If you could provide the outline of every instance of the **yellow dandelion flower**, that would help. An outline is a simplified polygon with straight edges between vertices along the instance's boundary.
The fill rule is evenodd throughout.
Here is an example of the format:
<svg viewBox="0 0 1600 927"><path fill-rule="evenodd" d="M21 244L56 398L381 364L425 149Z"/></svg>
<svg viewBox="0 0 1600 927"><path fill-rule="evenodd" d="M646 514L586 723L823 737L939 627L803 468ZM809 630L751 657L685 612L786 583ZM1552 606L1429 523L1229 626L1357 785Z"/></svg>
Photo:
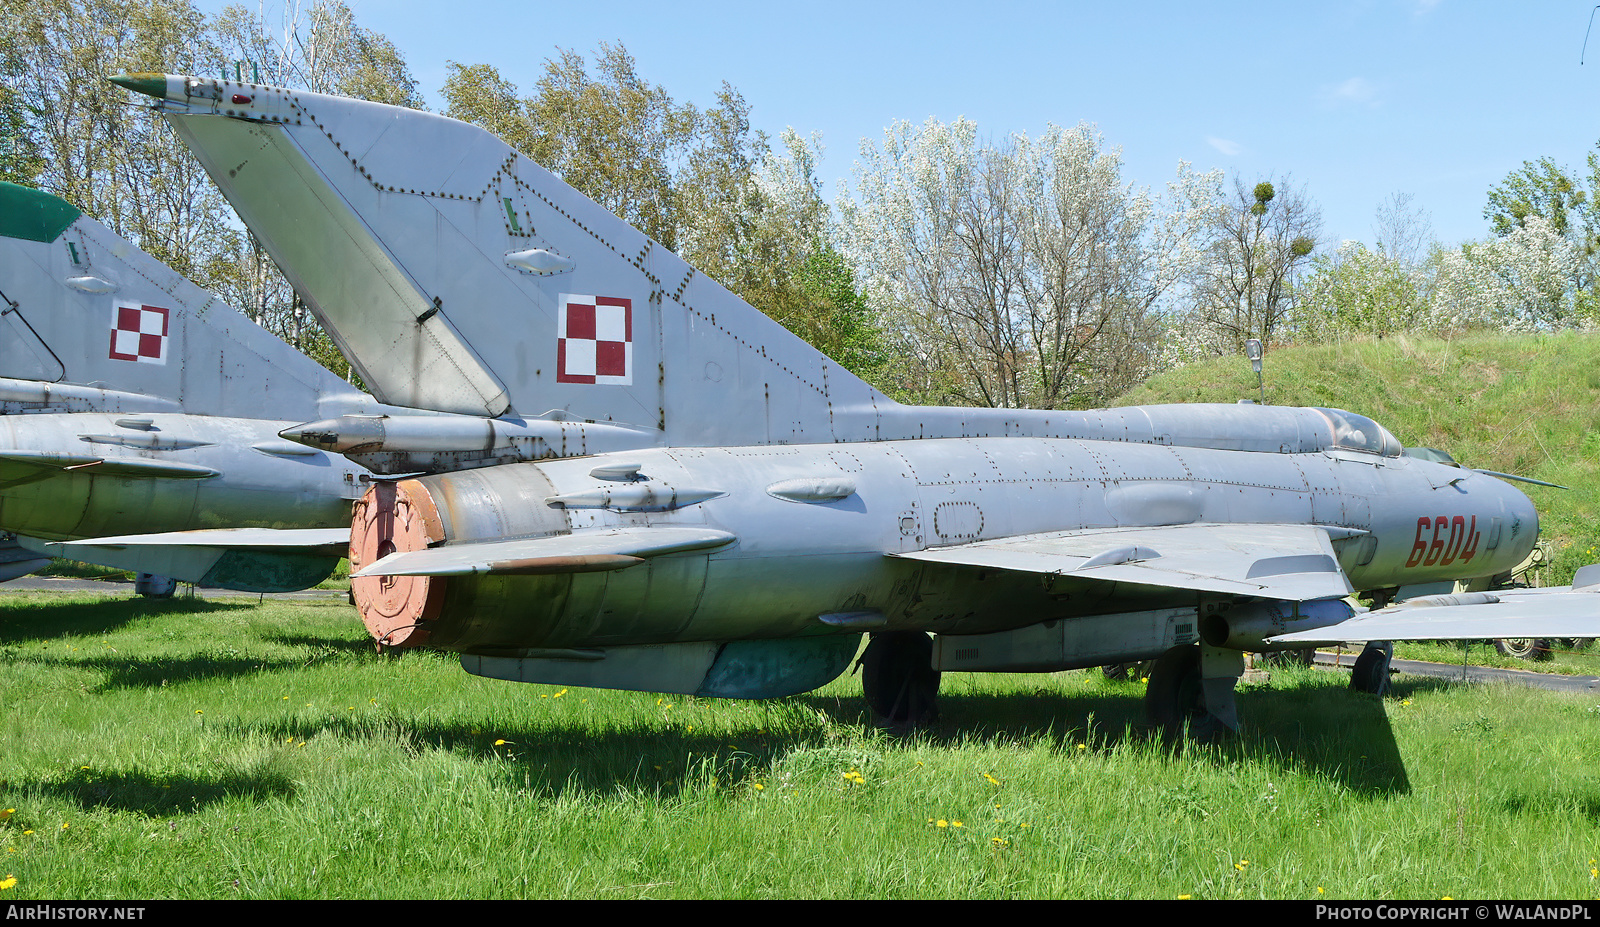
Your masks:
<svg viewBox="0 0 1600 927"><path fill-rule="evenodd" d="M64 830L68 829L71 825L67 822L63 822L60 829Z"/></svg>
<svg viewBox="0 0 1600 927"><path fill-rule="evenodd" d="M554 698L559 698L564 696L569 691L565 688L551 696Z"/></svg>
<svg viewBox="0 0 1600 927"><path fill-rule="evenodd" d="M498 739L494 742L494 746L501 746L510 743L510 742L504 739Z"/></svg>
<svg viewBox="0 0 1600 927"><path fill-rule="evenodd" d="M8 890L12 888L16 885L18 880L12 874L7 874L6 878L0 881L0 890Z"/></svg>
<svg viewBox="0 0 1600 927"><path fill-rule="evenodd" d="M940 828L946 828L949 826L947 820L943 819L938 819L936 826Z"/></svg>
<svg viewBox="0 0 1600 927"><path fill-rule="evenodd" d="M203 710L198 710L198 709L193 712L198 715L203 714Z"/></svg>
<svg viewBox="0 0 1600 927"><path fill-rule="evenodd" d="M951 822L951 826L959 828L964 826L960 820L955 820Z"/></svg>
<svg viewBox="0 0 1600 927"><path fill-rule="evenodd" d="M1318 894L1323 894L1326 892L1322 886L1317 886L1316 890Z"/></svg>
<svg viewBox="0 0 1600 927"><path fill-rule="evenodd" d="M1002 785L1000 781L990 773L986 772L983 775L987 781L996 786Z"/></svg>
<svg viewBox="0 0 1600 927"><path fill-rule="evenodd" d="M1082 743L1078 743L1076 746L1077 749L1081 751L1086 749L1086 744Z"/></svg>
<svg viewBox="0 0 1600 927"><path fill-rule="evenodd" d="M1181 894L1177 896L1178 900L1192 900L1192 895L1188 894Z"/></svg>
<svg viewBox="0 0 1600 927"><path fill-rule="evenodd" d="M753 783L753 788L758 791L762 791L765 788L763 784L759 782Z"/></svg>

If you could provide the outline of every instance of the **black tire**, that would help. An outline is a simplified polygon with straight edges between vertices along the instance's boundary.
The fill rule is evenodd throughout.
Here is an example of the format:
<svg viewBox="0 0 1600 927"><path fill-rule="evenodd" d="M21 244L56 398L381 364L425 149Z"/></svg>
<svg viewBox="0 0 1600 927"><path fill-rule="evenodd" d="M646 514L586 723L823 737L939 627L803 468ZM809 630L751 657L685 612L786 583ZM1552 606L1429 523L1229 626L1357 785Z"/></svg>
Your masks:
<svg viewBox="0 0 1600 927"><path fill-rule="evenodd" d="M932 724L938 719L937 694L942 674L932 668L932 641L926 634L919 632L881 632L873 635L861 658L862 677L864 696L877 726L897 731L907 731Z"/></svg>
<svg viewBox="0 0 1600 927"><path fill-rule="evenodd" d="M1160 728L1169 741L1186 734L1189 740L1199 743L1211 742L1226 733L1227 727L1207 709L1204 699L1199 647L1194 645L1181 645L1170 649L1157 659L1150 672L1144 700L1146 715L1150 723Z"/></svg>
<svg viewBox="0 0 1600 927"><path fill-rule="evenodd" d="M1550 641L1546 639L1496 639L1494 643L1495 649L1501 654L1520 659L1535 661L1547 661L1553 657Z"/></svg>
<svg viewBox="0 0 1600 927"><path fill-rule="evenodd" d="M1351 690L1364 692L1382 697L1390 690L1390 653L1386 650L1368 646L1357 658L1352 670L1350 685Z"/></svg>

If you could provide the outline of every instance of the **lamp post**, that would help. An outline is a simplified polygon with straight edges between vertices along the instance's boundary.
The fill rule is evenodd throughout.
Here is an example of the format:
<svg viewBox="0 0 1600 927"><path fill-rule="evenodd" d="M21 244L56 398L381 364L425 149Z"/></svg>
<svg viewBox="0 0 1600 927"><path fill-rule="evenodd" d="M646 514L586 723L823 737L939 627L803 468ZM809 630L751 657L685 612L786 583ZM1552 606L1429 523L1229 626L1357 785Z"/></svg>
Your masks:
<svg viewBox="0 0 1600 927"><path fill-rule="evenodd" d="M1251 338L1246 343L1246 354L1258 379L1258 388L1260 392L1261 404L1265 404L1264 397L1264 387L1262 379L1263 359L1263 348L1260 339Z"/></svg>

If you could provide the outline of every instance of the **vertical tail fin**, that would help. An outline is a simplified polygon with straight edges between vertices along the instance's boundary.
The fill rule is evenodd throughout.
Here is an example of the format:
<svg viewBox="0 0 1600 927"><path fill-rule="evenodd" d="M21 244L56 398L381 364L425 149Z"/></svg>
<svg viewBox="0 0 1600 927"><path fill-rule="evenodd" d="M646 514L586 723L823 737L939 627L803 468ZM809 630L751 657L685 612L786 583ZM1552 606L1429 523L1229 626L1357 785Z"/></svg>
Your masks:
<svg viewBox="0 0 1600 927"><path fill-rule="evenodd" d="M211 80L154 75L117 78L119 83L164 99L159 107L383 401L453 412L558 416L655 428L668 444L765 444L871 439L881 411L894 403L727 290L481 128L434 114L306 92Z"/></svg>
<svg viewBox="0 0 1600 927"><path fill-rule="evenodd" d="M14 184L0 183L0 290L7 302L0 306L0 410L17 411L35 407L81 411L172 411L247 417L323 417L372 405L367 397L194 284L56 196Z"/></svg>

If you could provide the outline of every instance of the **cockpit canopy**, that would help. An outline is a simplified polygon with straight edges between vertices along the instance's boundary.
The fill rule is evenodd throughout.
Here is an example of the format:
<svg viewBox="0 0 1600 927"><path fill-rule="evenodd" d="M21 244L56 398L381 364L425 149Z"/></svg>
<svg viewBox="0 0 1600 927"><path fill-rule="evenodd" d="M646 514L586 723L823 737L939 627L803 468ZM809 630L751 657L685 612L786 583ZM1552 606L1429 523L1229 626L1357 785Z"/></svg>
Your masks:
<svg viewBox="0 0 1600 927"><path fill-rule="evenodd" d="M1330 448L1369 453L1386 457L1400 457L1403 450L1401 443L1385 428L1366 416L1342 410L1326 408L1314 409L1328 420L1332 434Z"/></svg>

